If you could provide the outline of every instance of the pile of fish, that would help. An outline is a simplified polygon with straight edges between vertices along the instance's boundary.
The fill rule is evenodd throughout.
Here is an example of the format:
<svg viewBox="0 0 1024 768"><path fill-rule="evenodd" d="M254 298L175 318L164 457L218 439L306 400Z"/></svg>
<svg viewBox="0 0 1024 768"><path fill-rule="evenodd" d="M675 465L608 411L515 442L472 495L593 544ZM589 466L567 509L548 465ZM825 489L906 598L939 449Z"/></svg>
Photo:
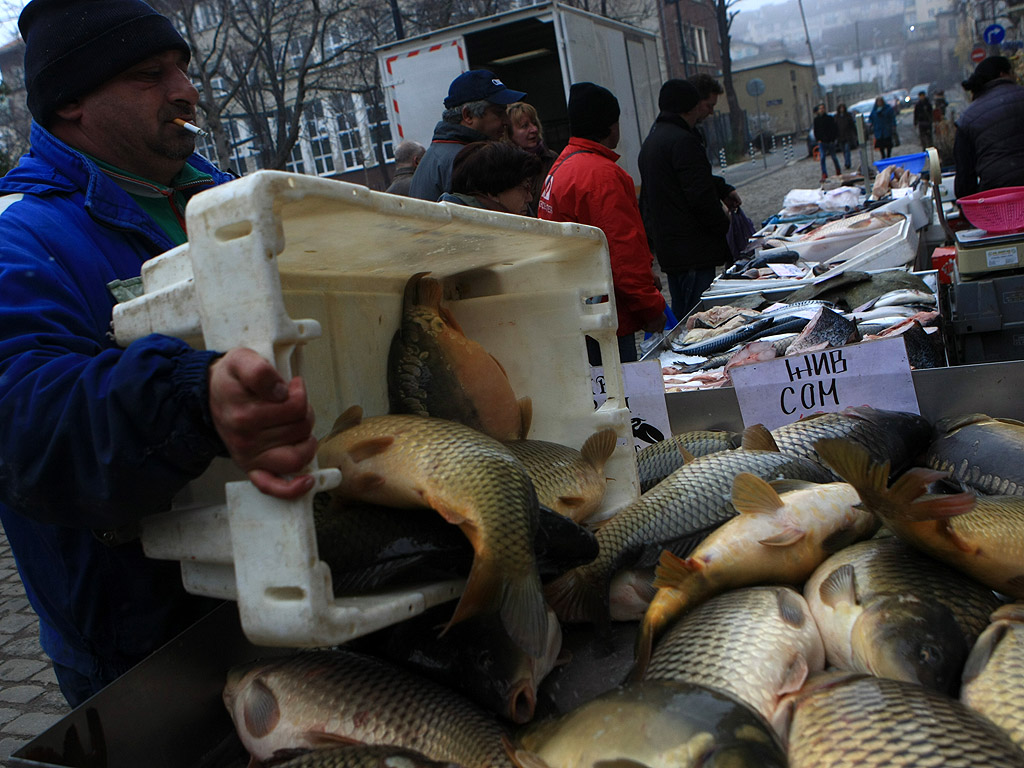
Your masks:
<svg viewBox="0 0 1024 768"><path fill-rule="evenodd" d="M686 335L669 340L669 349L659 355L668 392L730 386L729 371L735 366L898 335L904 339L911 368L942 367L946 362L936 295L919 276L900 270L889 270L874 274L849 272L821 282L810 290L801 289L788 296L785 302L770 304L758 293L750 303L767 307L760 309L727 305L692 314L686 321Z"/></svg>
<svg viewBox="0 0 1024 768"><path fill-rule="evenodd" d="M320 445L318 464L341 469L342 483L316 499L317 548L338 593L363 595L393 584L451 578L466 579L458 600L339 647L270 658L231 670L222 696L253 765L583 768L597 765L662 766L829 766L853 754L862 765L887 765L880 756L914 752L935 764L1024 766L1022 705L1012 693L1024 668L1018 625L1024 608L1002 605L1009 598L1024 599L1024 499L1010 494L1024 488L1024 470L1006 459L1024 443L1024 425L975 413L943 422L938 436L921 416L864 407L810 418L771 432L756 424L740 434L703 432L674 438L637 461L645 490L634 502L592 528L587 526L605 491L604 465L616 444L613 430L598 431L579 448L527 438L531 409L515 396L500 365L461 331L441 304L439 286L422 274L410 280L389 362L391 413L365 418L357 405L343 413ZM953 471L953 482L980 486L926 493ZM863 735L850 744L850 720ZM828 665L844 674L821 677Z"/></svg>
<svg viewBox="0 0 1024 768"><path fill-rule="evenodd" d="M322 466L341 466L344 481L318 508L321 550L381 518L387 530L359 555L338 553L331 561L332 574L371 592L378 576L432 579L445 570L469 576L460 600L339 647L267 659L231 671L223 698L254 765L323 768L347 766L435 766L547 768L725 766L730 768L922 765L1024 767L1024 469L1018 459L1024 444L1024 424L974 413L932 424L918 415L863 407L802 420L770 432L757 424L739 434L711 431L674 436L660 453L637 457L646 486L637 500L590 530L579 502L542 510L536 499L544 482L549 501L586 495L594 480L567 473L544 480L559 459L533 461L472 427L427 415L392 414L364 419L349 411L321 447ZM562 445L547 456L570 454L577 470L605 450L606 435L575 455Z"/></svg>

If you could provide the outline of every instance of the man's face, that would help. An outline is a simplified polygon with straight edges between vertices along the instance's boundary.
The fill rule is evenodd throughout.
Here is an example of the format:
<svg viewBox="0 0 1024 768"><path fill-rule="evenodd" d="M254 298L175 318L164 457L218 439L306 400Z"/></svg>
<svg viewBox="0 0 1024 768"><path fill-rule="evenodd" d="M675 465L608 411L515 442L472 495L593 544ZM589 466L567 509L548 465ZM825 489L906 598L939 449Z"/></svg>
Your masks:
<svg viewBox="0 0 1024 768"><path fill-rule="evenodd" d="M133 66L75 102L58 110L55 131L72 145L118 167L149 179L166 183L178 172L195 147L195 136L172 122L176 118L194 121L198 93L186 73L187 61L184 52L169 50L151 57Z"/></svg>
<svg viewBox="0 0 1024 768"><path fill-rule="evenodd" d="M815 112L819 115L824 115L826 112L826 108L824 104L819 104Z"/></svg>
<svg viewBox="0 0 1024 768"><path fill-rule="evenodd" d="M485 135L492 140L499 140L504 136L508 120L506 106L497 104L489 104L480 117L467 117L468 112L464 112L463 124Z"/></svg>
<svg viewBox="0 0 1024 768"><path fill-rule="evenodd" d="M698 112L698 116L697 123L702 122L713 114L718 100L718 93L711 93L708 97L699 101L697 106Z"/></svg>

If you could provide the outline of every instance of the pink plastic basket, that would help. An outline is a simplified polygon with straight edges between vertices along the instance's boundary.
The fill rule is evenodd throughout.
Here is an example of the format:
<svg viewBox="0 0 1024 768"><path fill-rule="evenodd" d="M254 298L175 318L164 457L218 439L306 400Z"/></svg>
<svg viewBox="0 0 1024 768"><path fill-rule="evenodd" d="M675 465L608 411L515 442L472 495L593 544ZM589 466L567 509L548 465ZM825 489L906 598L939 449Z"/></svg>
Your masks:
<svg viewBox="0 0 1024 768"><path fill-rule="evenodd" d="M992 189L959 198L957 201L964 215L972 225L993 234L1011 233L1024 230L1024 187L1006 187Z"/></svg>

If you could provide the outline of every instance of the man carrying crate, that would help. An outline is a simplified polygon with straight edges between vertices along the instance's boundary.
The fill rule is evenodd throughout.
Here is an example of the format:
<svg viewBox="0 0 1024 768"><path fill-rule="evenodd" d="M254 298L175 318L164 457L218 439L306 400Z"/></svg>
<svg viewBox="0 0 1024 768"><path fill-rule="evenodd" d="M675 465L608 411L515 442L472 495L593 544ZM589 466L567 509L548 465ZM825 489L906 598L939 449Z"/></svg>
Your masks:
<svg viewBox="0 0 1024 768"><path fill-rule="evenodd" d="M212 603L184 593L178 564L147 559L133 533L140 517L169 509L172 497L219 456L231 456L261 491L283 498L298 498L312 489L313 477L303 472L316 454L312 414L301 379L285 382L271 365L251 350L199 351L176 339L155 334L119 349L109 333L115 299L107 286L139 276L142 262L186 241L184 207L194 193L232 179L194 152L193 123L198 94L186 73L191 51L168 19L140 0L32 0L20 15L19 27L25 42L25 78L32 123L32 151L0 181L0 414L0 516L28 596L40 620L41 645L51 658L64 696L75 707L196 620Z"/></svg>

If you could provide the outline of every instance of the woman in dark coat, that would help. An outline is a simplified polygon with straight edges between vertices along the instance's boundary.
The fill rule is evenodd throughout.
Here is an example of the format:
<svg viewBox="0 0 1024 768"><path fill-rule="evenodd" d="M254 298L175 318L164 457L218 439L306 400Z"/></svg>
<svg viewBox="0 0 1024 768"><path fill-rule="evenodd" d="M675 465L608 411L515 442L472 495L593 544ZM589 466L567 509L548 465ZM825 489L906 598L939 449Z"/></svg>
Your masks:
<svg viewBox="0 0 1024 768"><path fill-rule="evenodd" d="M858 145L856 127L854 117L848 111L845 103L839 103L836 108L835 119L837 126L837 143L843 154L845 170L851 170L851 150L856 149Z"/></svg>

